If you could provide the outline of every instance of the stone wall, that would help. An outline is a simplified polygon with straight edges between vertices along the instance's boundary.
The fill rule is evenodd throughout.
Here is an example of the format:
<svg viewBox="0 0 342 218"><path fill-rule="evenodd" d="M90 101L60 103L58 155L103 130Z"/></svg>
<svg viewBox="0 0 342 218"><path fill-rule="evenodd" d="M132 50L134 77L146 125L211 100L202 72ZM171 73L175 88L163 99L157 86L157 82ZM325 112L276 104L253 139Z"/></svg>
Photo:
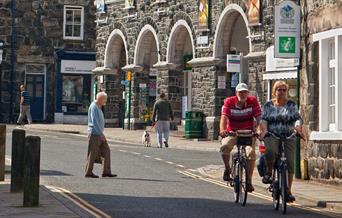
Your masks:
<svg viewBox="0 0 342 218"><path fill-rule="evenodd" d="M323 181L336 184L342 184L342 145L340 141L326 141L322 142L315 142L312 147L308 151L308 171L311 178L316 180Z"/></svg>
<svg viewBox="0 0 342 218"><path fill-rule="evenodd" d="M16 3L17 8L16 13L16 29L17 33L16 42L16 54L17 54L15 79L12 84L10 76L11 72L11 52L10 48L11 42L11 4L11 0L2 0L0 3L0 39L4 40L7 47L5 60L2 65L1 84L1 103L3 106L0 110L0 121L5 122L14 122L19 111L18 95L19 91L19 84L24 82L25 74L25 64L42 64L46 65L46 110L46 122L53 122L54 118L55 102L55 75L56 71L55 60L55 49L61 49L83 51L94 51L95 45L95 33L94 14L95 12L92 0L80 0L76 1L66 0L45 0L41 1L35 0L17 0ZM84 40L80 41L63 40L63 13L64 5L73 5L84 6L85 15L84 34ZM13 100L14 116L9 118L10 99L10 87L13 86Z"/></svg>
<svg viewBox="0 0 342 218"><path fill-rule="evenodd" d="M307 94L301 96L301 113L303 117L305 130L309 139L311 131L319 131L319 119L324 119L319 116L319 57L318 43L313 43L312 38L312 34L336 28L342 28L342 16L340 12L342 9L342 3L339 1L332 1L307 0L301 2L303 19L302 26L302 55L301 82L300 92ZM302 151L302 157L308 159L309 175L311 179L332 183L342 184L342 175L341 171L342 155L342 141L308 141L305 147Z"/></svg>

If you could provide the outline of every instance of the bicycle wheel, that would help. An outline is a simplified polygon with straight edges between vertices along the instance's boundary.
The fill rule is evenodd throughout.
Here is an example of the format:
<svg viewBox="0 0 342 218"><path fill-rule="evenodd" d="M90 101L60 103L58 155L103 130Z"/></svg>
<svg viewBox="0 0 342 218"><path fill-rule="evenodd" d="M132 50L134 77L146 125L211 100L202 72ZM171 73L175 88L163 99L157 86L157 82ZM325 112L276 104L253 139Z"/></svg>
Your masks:
<svg viewBox="0 0 342 218"><path fill-rule="evenodd" d="M238 203L239 202L240 194L240 181L239 176L240 166L239 162L235 162L233 170L233 185L234 195L235 203Z"/></svg>
<svg viewBox="0 0 342 218"><path fill-rule="evenodd" d="M277 169L275 169L274 172L274 177L275 177L272 183L273 188L272 189L273 205L274 209L277 210L279 209L280 201L279 203L280 199L279 182L279 173Z"/></svg>
<svg viewBox="0 0 342 218"><path fill-rule="evenodd" d="M288 190L287 181L287 171L285 166L283 166L280 175L280 182L281 188L282 204L282 213L285 214L286 214L287 204L287 188Z"/></svg>
<svg viewBox="0 0 342 218"><path fill-rule="evenodd" d="M239 201L244 207L246 204L248 191L247 193L247 165L246 161L242 161L240 166L239 173L239 191L240 189L239 197Z"/></svg>

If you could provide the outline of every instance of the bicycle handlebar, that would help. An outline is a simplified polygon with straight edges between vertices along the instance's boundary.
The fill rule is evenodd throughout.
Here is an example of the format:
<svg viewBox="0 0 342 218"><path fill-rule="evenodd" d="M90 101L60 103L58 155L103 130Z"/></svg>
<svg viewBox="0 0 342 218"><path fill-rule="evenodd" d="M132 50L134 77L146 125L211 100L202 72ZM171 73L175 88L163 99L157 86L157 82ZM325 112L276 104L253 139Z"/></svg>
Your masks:
<svg viewBox="0 0 342 218"><path fill-rule="evenodd" d="M237 131L229 131L231 132L226 131L224 135L224 137L231 136L238 136L238 135ZM250 132L252 133L252 137L259 137L259 134L255 132Z"/></svg>

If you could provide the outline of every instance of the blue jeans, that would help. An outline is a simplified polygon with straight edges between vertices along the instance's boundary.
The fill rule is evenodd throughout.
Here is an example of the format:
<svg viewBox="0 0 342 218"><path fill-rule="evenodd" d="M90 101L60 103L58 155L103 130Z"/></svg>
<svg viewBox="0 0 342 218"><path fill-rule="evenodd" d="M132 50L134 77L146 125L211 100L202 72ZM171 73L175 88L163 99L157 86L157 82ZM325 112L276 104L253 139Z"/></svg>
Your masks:
<svg viewBox="0 0 342 218"><path fill-rule="evenodd" d="M156 125L157 135L158 146L162 148L163 142L168 142L169 136L170 126L170 122L168 121L157 121Z"/></svg>

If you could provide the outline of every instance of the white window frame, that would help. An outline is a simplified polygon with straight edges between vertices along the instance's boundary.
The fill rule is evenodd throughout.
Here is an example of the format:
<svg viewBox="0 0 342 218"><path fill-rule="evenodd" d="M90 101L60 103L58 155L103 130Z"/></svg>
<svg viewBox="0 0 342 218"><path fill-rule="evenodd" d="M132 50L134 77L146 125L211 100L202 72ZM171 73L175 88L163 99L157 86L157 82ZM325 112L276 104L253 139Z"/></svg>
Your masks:
<svg viewBox="0 0 342 218"><path fill-rule="evenodd" d="M84 38L84 7L82 6L76 6L68 5L64 5L63 26L63 39L68 40L83 40ZM66 13L67 9L77 9L81 10L81 23L80 32L80 36L74 37L76 36L66 36Z"/></svg>
<svg viewBox="0 0 342 218"><path fill-rule="evenodd" d="M337 29L333 29L328 31L313 34L313 41L318 42L319 46L319 131L312 132L310 136L310 140L342 140L342 101L339 94L342 93L342 28ZM329 83L328 70L332 63L335 65L335 123L330 123L329 116ZM335 43L335 63L329 62L328 58L329 48L329 41L331 42L332 39Z"/></svg>
<svg viewBox="0 0 342 218"><path fill-rule="evenodd" d="M335 58L336 53L335 48L336 50L335 42L335 38L332 38L328 39L328 67L327 71L328 75L328 86L327 84L328 90L329 108L327 112L329 121L329 131L333 131L335 130L336 122L336 118L332 111L335 111L336 107L336 98L331 98L331 93L333 93L332 88L334 91L334 96L337 94L335 90L336 90L336 56ZM335 82L334 83L332 78L334 78Z"/></svg>

